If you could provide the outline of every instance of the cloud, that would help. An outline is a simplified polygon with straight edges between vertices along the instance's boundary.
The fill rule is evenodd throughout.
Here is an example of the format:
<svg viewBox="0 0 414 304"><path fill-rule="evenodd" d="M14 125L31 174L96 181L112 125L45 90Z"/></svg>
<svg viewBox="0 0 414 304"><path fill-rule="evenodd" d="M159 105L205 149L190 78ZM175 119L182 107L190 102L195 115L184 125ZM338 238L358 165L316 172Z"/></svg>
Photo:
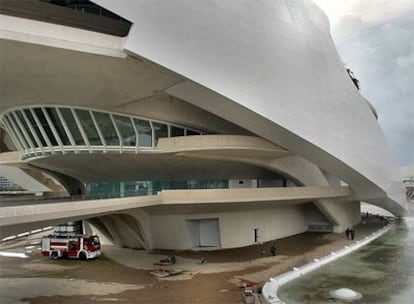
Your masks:
<svg viewBox="0 0 414 304"><path fill-rule="evenodd" d="M405 68L413 68L414 64L414 54L411 54L407 56L404 56L397 58L397 63L400 67L404 69Z"/></svg>
<svg viewBox="0 0 414 304"><path fill-rule="evenodd" d="M395 19L402 15L407 14L409 11L411 15L414 10L414 0L395 0L391 1L387 0L360 0L356 1L354 0L351 11L355 14L358 14L364 22L364 23L369 24L382 23L390 21Z"/></svg>
<svg viewBox="0 0 414 304"><path fill-rule="evenodd" d="M344 16L351 15L358 16L364 23L368 24L386 22L387 20L391 20L401 15L411 11L411 15L414 11L414 0L353 0L313 0L319 7L323 9L328 16L332 27L336 26Z"/></svg>
<svg viewBox="0 0 414 304"><path fill-rule="evenodd" d="M414 19L411 14L411 10L403 11L401 6L395 8L389 16L385 16L385 8L375 9L373 2L380 4L384 1L360 1L352 8L360 10L360 14L345 15L333 30L333 36L339 53L346 65L353 70L361 85L361 92L377 109L379 116L379 122L390 144L396 159L400 166L414 164L414 45ZM364 17L370 9L374 17L368 18Z"/></svg>

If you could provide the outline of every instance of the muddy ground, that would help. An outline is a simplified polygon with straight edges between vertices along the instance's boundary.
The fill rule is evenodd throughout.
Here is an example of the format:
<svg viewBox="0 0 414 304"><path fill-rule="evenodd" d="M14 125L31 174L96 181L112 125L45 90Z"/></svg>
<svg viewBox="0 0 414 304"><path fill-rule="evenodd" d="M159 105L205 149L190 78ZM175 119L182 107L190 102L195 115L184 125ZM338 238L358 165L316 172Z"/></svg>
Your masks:
<svg viewBox="0 0 414 304"><path fill-rule="evenodd" d="M215 251L169 251L161 250L149 252L103 246L103 255L95 260L85 261L61 259L56 261L40 255L39 248L40 237L32 236L18 241L8 242L0 244L0 252L23 252L28 258L6 257L0 256L0 303L111 303L115 302L128 303L185 303L242 303L241 291L238 285L241 278L264 282L269 278L323 256L350 243L343 234L304 233L296 236L276 240L277 254L274 258L269 251L271 242L241 248ZM151 274L153 263L170 254L176 255L178 262L174 267L184 270L183 274L165 279L161 279ZM357 235L356 239L362 238L383 226L383 222L377 218L372 217L356 227ZM204 257L208 262L202 266L196 263Z"/></svg>

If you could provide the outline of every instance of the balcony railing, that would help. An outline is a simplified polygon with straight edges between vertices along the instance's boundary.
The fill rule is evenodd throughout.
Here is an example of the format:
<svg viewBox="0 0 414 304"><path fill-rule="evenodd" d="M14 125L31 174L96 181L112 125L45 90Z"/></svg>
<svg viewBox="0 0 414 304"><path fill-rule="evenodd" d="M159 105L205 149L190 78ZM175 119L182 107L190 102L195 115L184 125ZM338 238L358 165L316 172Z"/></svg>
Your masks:
<svg viewBox="0 0 414 304"><path fill-rule="evenodd" d="M159 138L198 135L206 134L204 132L188 127L140 117L88 108L46 105L42 106L21 107L13 109L5 113L0 118L2 123L18 150L22 152L22 159L56 154L75 153L137 153L141 150L156 149Z"/></svg>

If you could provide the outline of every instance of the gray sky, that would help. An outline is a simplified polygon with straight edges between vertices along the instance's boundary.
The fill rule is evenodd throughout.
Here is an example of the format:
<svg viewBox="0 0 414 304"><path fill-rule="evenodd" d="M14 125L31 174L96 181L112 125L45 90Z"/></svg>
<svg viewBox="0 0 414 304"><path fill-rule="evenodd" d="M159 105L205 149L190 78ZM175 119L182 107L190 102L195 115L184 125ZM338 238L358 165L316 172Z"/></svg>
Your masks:
<svg viewBox="0 0 414 304"><path fill-rule="evenodd" d="M396 161L399 166L405 166L414 164L414 0L314 0L325 12L329 16L331 27L331 32L342 60L353 72L360 81L362 95L366 97L377 109L379 117L379 122L390 145Z"/></svg>

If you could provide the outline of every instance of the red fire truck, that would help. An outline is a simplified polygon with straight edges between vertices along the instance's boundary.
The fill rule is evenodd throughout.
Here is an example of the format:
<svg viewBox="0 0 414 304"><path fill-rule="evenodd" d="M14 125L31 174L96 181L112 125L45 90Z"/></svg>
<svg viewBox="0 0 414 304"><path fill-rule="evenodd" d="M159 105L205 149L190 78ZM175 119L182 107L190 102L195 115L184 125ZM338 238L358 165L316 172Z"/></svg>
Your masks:
<svg viewBox="0 0 414 304"><path fill-rule="evenodd" d="M100 249L100 244L99 237L95 235L83 235L62 237L60 236L50 235L42 238L42 246L41 253L45 256L49 256L54 259L57 259L61 257L76 258L83 260L92 259L97 257L101 254Z"/></svg>

